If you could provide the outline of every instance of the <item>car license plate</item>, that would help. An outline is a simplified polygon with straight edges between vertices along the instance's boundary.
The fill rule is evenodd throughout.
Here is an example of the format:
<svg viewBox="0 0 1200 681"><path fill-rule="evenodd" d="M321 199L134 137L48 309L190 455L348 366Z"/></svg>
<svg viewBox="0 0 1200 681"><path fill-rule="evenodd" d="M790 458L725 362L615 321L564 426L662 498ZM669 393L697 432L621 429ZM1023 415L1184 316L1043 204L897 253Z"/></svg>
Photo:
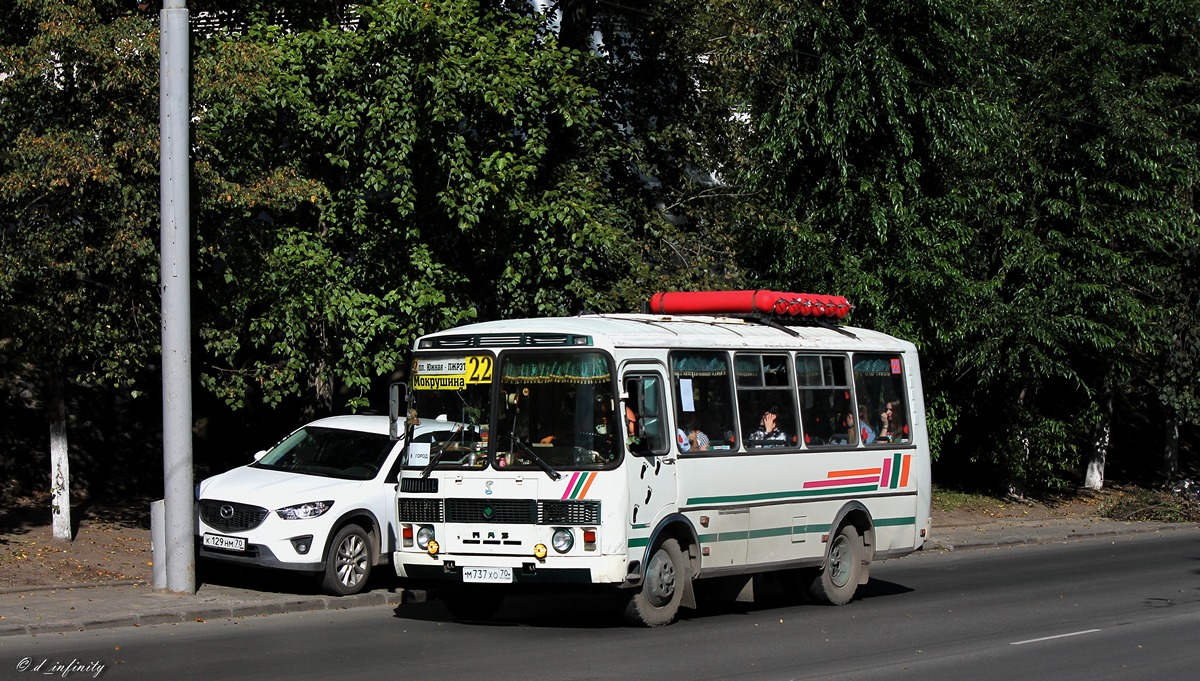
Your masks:
<svg viewBox="0 0 1200 681"><path fill-rule="evenodd" d="M236 551L246 551L246 538L231 537L209 534L203 534L203 545L207 547Z"/></svg>
<svg viewBox="0 0 1200 681"><path fill-rule="evenodd" d="M508 567L462 567L463 581L467 583L512 583L513 579L512 568Z"/></svg>

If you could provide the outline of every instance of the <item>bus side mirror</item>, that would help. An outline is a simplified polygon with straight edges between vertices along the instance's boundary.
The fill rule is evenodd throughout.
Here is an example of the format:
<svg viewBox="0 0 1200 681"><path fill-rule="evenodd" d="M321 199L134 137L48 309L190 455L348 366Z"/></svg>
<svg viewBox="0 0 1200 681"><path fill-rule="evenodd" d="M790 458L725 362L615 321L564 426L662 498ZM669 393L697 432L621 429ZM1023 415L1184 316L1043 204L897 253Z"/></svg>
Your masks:
<svg viewBox="0 0 1200 681"><path fill-rule="evenodd" d="M388 414L389 418L389 435L393 441L398 440L406 430L407 422L402 423L401 416L405 412L409 399L408 387L404 382L392 383L389 389Z"/></svg>

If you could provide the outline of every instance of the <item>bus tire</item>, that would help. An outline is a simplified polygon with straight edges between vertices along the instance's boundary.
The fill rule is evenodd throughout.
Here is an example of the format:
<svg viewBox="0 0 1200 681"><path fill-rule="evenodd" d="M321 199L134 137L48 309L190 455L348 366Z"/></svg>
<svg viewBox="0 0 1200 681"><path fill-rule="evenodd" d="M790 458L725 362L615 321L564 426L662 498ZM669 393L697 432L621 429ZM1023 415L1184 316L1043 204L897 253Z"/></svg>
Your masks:
<svg viewBox="0 0 1200 681"><path fill-rule="evenodd" d="M687 582L690 578L690 572L677 539L669 538L658 545L647 561L641 586L634 595L630 597L624 613L626 621L636 626L655 627L668 625L676 619L682 602Z"/></svg>
<svg viewBox="0 0 1200 681"><path fill-rule="evenodd" d="M473 586L460 586L447 589L442 595L442 599L447 608L455 619L467 621L479 621L491 619L503 604L505 593L499 588L493 588Z"/></svg>
<svg viewBox="0 0 1200 681"><path fill-rule="evenodd" d="M809 596L813 602L828 605L843 605L851 601L861 578L863 566L864 545L861 537L853 525L847 524L842 526L833 539L827 554L824 566L812 577L809 587Z"/></svg>

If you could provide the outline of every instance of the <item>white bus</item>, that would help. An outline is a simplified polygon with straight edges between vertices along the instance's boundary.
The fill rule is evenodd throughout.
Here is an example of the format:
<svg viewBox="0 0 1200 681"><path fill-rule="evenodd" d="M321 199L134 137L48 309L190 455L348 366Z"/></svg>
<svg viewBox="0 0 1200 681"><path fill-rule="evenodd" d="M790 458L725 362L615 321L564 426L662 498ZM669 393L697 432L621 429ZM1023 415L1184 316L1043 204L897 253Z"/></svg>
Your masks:
<svg viewBox="0 0 1200 681"><path fill-rule="evenodd" d="M393 434L413 417L449 419L458 433L444 444L409 445L397 494L398 538L392 562L399 577L440 585L451 612L464 620L491 617L513 586L528 584L607 584L625 600L626 619L645 626L669 625L682 607L696 608L696 583L729 583L772 572L786 588L824 603L845 604L866 580L871 561L908 554L922 546L930 529L930 461L918 358L914 344L877 332L840 324L849 306L843 298L762 291L657 294L641 314L610 314L484 322L426 335L416 342L408 382L392 387Z"/></svg>

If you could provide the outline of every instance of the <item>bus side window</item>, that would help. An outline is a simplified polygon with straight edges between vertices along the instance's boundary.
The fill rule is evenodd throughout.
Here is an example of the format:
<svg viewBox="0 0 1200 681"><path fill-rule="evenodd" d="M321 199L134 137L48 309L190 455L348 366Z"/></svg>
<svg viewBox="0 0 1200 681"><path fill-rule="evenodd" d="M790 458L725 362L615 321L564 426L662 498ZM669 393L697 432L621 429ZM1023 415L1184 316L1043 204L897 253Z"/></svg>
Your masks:
<svg viewBox="0 0 1200 681"><path fill-rule="evenodd" d="M692 450L689 442L688 453L693 454L703 451L737 451L738 445L735 424L734 404L727 353L708 351L673 351L670 356L671 377L677 409L676 418L681 430L693 425L694 430L705 435L701 439L697 433L697 442L707 441L707 450Z"/></svg>
<svg viewBox="0 0 1200 681"><path fill-rule="evenodd" d="M738 408L743 435L748 449L792 447L798 446L798 428L790 369L787 355L778 354L739 353L735 357Z"/></svg>
<svg viewBox="0 0 1200 681"><path fill-rule="evenodd" d="M662 454L666 452L670 441L666 436L667 432L664 408L665 404L663 389L663 382L660 376L651 374L627 375L624 385L627 396L623 409L625 416L625 437L631 452L644 455Z"/></svg>
<svg viewBox="0 0 1200 681"><path fill-rule="evenodd" d="M841 446L857 445L857 430L854 424L850 379L845 356L798 355L796 359L800 401L805 444L810 447Z"/></svg>
<svg viewBox="0 0 1200 681"><path fill-rule="evenodd" d="M907 404L903 397L907 394L904 378L902 357L896 354L860 353L854 356L853 366L855 387L858 403L857 412L860 416L859 431L865 445L911 441Z"/></svg>

